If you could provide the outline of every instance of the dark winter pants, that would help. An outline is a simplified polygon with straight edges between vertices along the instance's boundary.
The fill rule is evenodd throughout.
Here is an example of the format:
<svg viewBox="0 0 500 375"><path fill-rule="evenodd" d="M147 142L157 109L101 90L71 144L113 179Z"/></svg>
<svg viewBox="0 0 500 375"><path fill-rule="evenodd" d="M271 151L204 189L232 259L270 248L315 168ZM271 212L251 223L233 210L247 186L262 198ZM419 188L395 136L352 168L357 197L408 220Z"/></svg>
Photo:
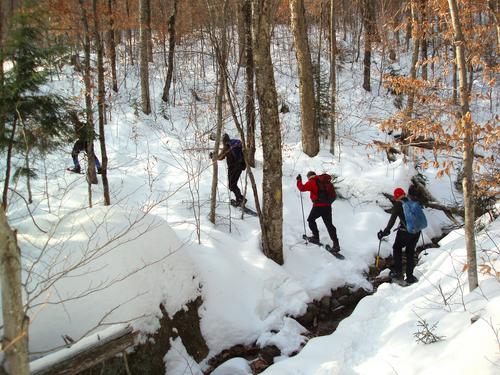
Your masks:
<svg viewBox="0 0 500 375"><path fill-rule="evenodd" d="M393 271L397 273L402 274L402 250L405 246L406 260L406 278L413 276L414 265L415 267L414 260L415 248L418 242L421 232L414 234L409 233L404 230L398 230L395 241L393 245L393 256L394 260Z"/></svg>
<svg viewBox="0 0 500 375"><path fill-rule="evenodd" d="M241 202L243 198L243 197L240 190L238 186L238 181L240 176L242 172L242 169L238 166L237 166L233 168L228 168L228 178L229 190L234 193L236 201Z"/></svg>
<svg viewBox="0 0 500 375"><path fill-rule="evenodd" d="M79 153L82 151L86 152L87 150L86 148L87 144L85 141L78 139L75 143L73 147L71 155L74 163L75 168L80 166L78 158ZM95 164L97 169L101 168L100 167L100 163L98 159L94 153Z"/></svg>
<svg viewBox="0 0 500 375"><path fill-rule="evenodd" d="M313 207L307 219L310 230L311 229L313 236L319 239L319 231L315 220L321 217L328 231L330 237L335 246L339 244L337 236L336 229L332 222L332 210L331 205L328 206L317 206Z"/></svg>

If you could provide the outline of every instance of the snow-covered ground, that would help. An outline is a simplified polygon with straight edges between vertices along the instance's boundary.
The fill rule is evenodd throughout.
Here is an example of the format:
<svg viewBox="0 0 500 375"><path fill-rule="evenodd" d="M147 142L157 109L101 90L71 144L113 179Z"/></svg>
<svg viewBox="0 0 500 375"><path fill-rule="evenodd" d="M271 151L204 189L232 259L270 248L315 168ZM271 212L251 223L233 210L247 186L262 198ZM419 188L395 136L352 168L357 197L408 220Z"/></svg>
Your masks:
<svg viewBox="0 0 500 375"><path fill-rule="evenodd" d="M455 230L440 242L440 248L430 249L427 256L423 256L416 273L420 279L417 284L404 288L394 284L382 284L374 295L364 298L349 317L342 321L335 332L329 336L311 339L297 356L282 361L270 367L264 374L282 375L303 374L438 374L446 373L461 374L497 374L500 364L499 330L500 294L498 271L482 274L479 288L470 293L466 286L466 274L464 270L466 259L463 230ZM500 219L488 225L477 239L481 263L494 259L498 270ZM425 345L418 341L415 335L430 333L443 340ZM427 325L429 330L424 329L422 325Z"/></svg>
<svg viewBox="0 0 500 375"><path fill-rule="evenodd" d="M172 314L200 294L204 300L200 311L202 332L210 350L209 357L235 344L275 344L284 354L265 374L400 374L433 373L449 370L456 374L497 373L500 363L499 331L500 317L500 285L498 281L500 222L487 223L478 238L478 259L493 269L482 268L480 288L469 294L466 282L463 232L457 229L441 241L441 247L429 250L415 270L420 282L407 288L383 284L374 295L363 299L351 316L343 321L332 335L310 340L297 356L285 359L305 342L304 329L291 317L305 312L307 303L328 294L330 290L348 284L354 288L372 289L364 276L378 251L377 231L384 227L390 217L383 210L388 204L382 193L391 193L397 186L407 189L415 168L401 159L389 164L384 154L365 147L375 139L388 140L367 118L383 117L393 109L391 96L366 94L360 87L358 73L344 70L339 79L339 152L332 157L326 140L319 155L312 159L301 153L297 81L281 72L278 62L276 76L279 98L289 104L291 112L281 115L283 138L284 266L279 266L261 254L258 218L244 216L229 206L225 162L220 162L217 216L217 226L208 221L212 167L207 154L212 145L207 136L215 123L213 108L213 74L208 73L207 83L194 85L203 102L194 101L190 95L189 66L178 63L177 75L185 79L183 87L178 86L176 106L163 110L158 98L163 84L163 69L152 69L153 116L138 114L139 91L137 77L131 70L110 102L111 115L106 127L112 207L103 207L101 185L92 187L94 208L89 208L86 177L67 173L64 168L71 165L70 147L36 162L40 178L34 182L34 203L30 207L37 229L22 200L12 194L8 221L17 230L25 264L30 304L30 349L38 358L51 349L65 346L63 335L76 340L87 334L89 343L98 331L102 336L114 332L115 326L129 323L146 333L157 329L160 303ZM303 221L300 194L295 186L295 176L311 170L339 175L338 190L344 198L333 203L333 219L346 260L340 261L319 247L302 243ZM167 374L184 374L187 354L178 338L165 358ZM451 203L458 194L448 179L434 180L435 171L427 170L430 191L438 198ZM440 211L426 210L429 226L424 232L424 241L437 236L450 222ZM419 331L418 321L436 324L435 334L444 338L441 342L427 345L416 342L414 334ZM239 357L221 366L213 374L250 374L247 362ZM67 67L67 78L53 85L68 96L81 95L81 83L72 80L72 71ZM259 188L262 176L262 156L258 150L255 174ZM34 370L58 358L48 354L31 365ZM382 244L381 256L390 255L394 233ZM189 363L192 373L201 373L204 364ZM302 195L306 216L312 204L306 194ZM319 223L322 242L329 242L325 227ZM225 131L236 138L234 127L228 121ZM248 186L248 206L256 207ZM15 188L25 193L22 179Z"/></svg>

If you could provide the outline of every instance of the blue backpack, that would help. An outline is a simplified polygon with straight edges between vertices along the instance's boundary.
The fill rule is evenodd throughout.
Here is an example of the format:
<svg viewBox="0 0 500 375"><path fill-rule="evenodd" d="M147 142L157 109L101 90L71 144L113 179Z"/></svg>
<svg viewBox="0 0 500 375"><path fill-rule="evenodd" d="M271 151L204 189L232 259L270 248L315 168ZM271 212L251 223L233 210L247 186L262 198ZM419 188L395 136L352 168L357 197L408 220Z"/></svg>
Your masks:
<svg viewBox="0 0 500 375"><path fill-rule="evenodd" d="M418 202L409 199L402 201L403 210L406 223L406 230L410 233L415 234L427 227L427 221L424 213L421 206Z"/></svg>

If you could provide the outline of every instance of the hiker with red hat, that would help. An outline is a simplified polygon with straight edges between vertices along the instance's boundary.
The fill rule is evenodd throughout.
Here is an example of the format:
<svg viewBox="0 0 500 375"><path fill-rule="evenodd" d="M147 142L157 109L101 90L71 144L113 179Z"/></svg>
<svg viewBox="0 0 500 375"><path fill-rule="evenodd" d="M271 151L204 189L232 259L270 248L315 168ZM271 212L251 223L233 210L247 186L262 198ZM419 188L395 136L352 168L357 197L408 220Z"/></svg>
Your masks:
<svg viewBox="0 0 500 375"><path fill-rule="evenodd" d="M312 236L307 238L308 241L315 244L321 245L318 227L315 219L322 218L333 244L331 251L334 255L337 254L340 258L340 247L336 229L332 222L332 209L331 205L336 198L335 190L331 181L331 176L327 174L323 174L318 177L314 171L309 171L307 175L308 180L304 185L300 174L296 177L298 190L302 192L309 191L313 206L307 219L308 225L312 232Z"/></svg>
<svg viewBox="0 0 500 375"><path fill-rule="evenodd" d="M406 283L411 284L419 281L413 274L415 264L414 259L415 249L421 232L420 227L413 231L413 227L408 229L404 206L410 201L403 189L399 187L394 190L393 196L395 201L391 212L391 216L385 229L378 232L377 236L380 240L390 234L391 230L394 225L397 218L400 220L395 241L393 245L393 255L394 263L391 269L389 276L397 281L402 281L403 277L402 266L402 251L405 247L406 259ZM411 201L411 202L420 207L417 202Z"/></svg>

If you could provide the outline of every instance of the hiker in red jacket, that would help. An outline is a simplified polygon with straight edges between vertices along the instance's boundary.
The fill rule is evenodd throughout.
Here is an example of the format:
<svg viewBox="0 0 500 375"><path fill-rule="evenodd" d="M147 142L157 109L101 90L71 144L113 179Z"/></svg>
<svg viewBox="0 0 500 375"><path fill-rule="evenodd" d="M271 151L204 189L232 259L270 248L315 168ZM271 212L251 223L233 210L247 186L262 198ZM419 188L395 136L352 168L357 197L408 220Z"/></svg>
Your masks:
<svg viewBox="0 0 500 375"><path fill-rule="evenodd" d="M296 177L298 190L302 192L309 191L313 206L307 220L309 227L312 232L312 236L308 238L309 242L317 244L320 243L319 236L319 231L315 220L321 217L328 231L330 237L333 243L332 250L334 252L340 252L340 247L337 235L336 229L332 222L332 212L331 203L320 201L318 193L318 177L314 171L307 172L308 181L304 184L302 182L302 178L300 174Z"/></svg>

